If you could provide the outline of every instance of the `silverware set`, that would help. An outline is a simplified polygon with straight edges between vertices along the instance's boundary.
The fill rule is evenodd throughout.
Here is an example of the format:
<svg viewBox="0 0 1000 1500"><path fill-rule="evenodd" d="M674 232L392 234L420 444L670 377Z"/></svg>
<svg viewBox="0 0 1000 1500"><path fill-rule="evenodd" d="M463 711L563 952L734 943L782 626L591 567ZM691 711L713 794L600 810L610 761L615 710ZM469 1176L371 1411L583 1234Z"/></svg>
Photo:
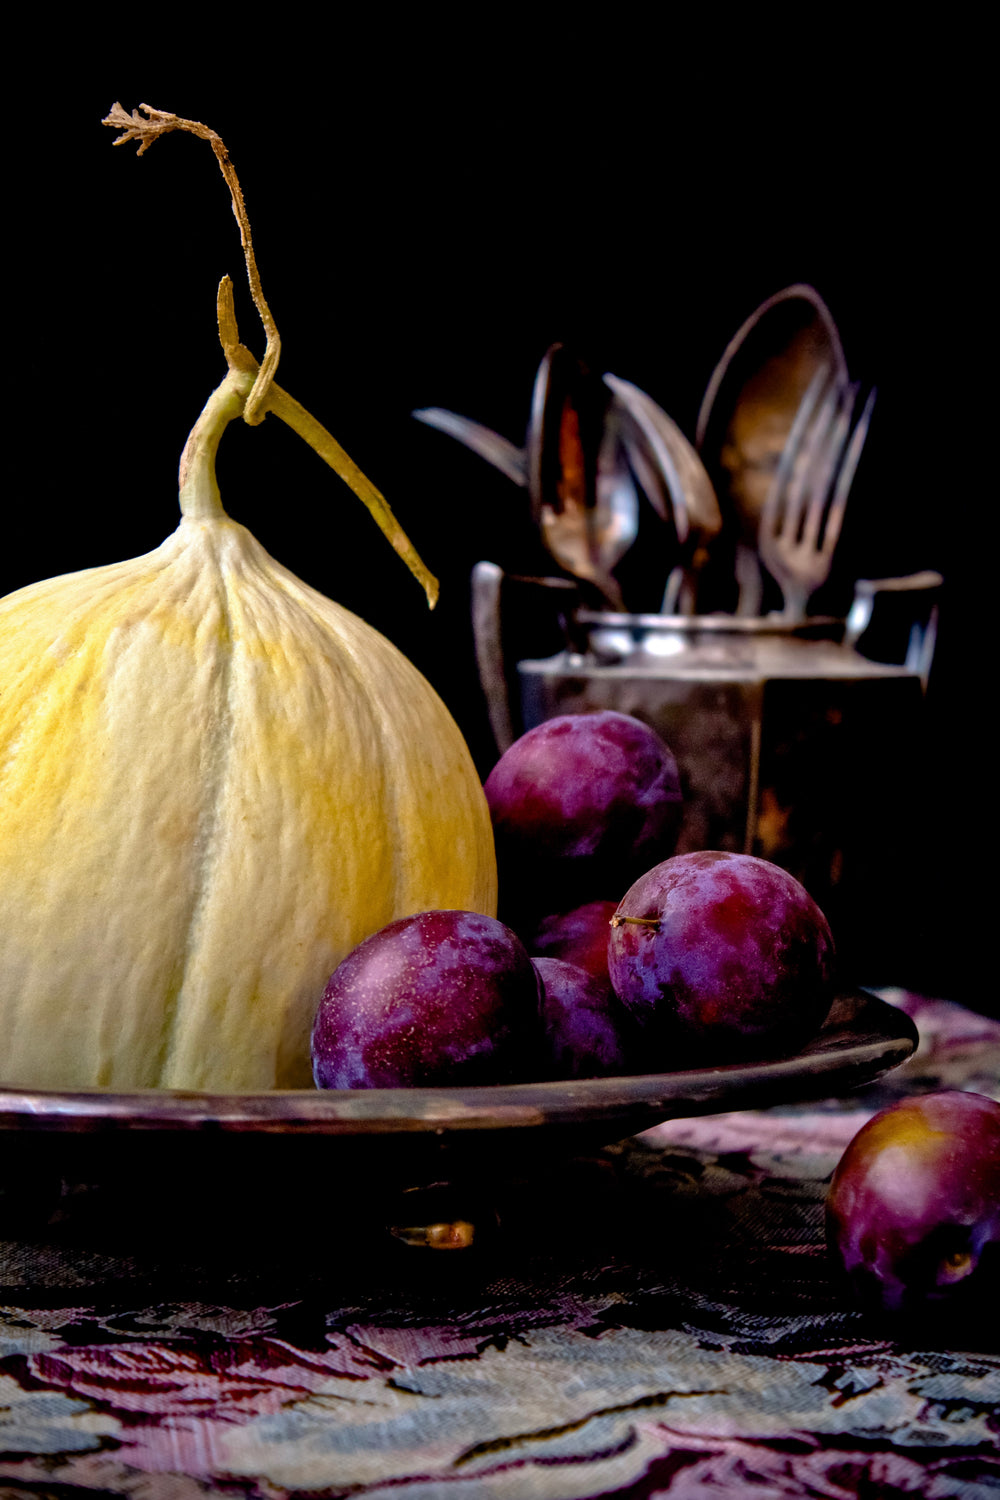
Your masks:
<svg viewBox="0 0 1000 1500"><path fill-rule="evenodd" d="M830 575L844 512L869 428L875 396L849 379L839 335L823 299L811 287L796 285L776 294L756 310L728 344L704 395L693 443L647 392L613 374L596 375L569 349L556 343L545 354L535 380L524 448L477 422L437 407L413 412L416 419L455 438L528 492L533 517L550 555L566 573L590 586L606 610L626 610L615 569L636 542L644 503L659 517L666 564L662 613L692 615L702 610L702 578L724 558L731 558L736 615L759 616L769 577L784 598L780 618L793 625L807 618L810 601Z"/></svg>

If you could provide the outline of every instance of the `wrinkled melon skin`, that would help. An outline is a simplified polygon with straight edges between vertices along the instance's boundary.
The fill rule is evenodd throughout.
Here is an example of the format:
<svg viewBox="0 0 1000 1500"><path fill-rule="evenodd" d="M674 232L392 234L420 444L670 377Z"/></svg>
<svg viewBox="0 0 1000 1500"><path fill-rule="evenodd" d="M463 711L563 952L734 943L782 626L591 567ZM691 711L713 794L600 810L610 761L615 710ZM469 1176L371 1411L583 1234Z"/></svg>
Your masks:
<svg viewBox="0 0 1000 1500"><path fill-rule="evenodd" d="M0 1079L27 1087L176 1088L234 1093L311 1085L308 1038L313 1015L328 976L354 945L391 920L429 908L456 908L496 914L496 868L485 796L460 730L429 684L386 638L279 566L245 528L221 513L211 520L186 518L159 549L134 560L43 581L0 600Z"/></svg>

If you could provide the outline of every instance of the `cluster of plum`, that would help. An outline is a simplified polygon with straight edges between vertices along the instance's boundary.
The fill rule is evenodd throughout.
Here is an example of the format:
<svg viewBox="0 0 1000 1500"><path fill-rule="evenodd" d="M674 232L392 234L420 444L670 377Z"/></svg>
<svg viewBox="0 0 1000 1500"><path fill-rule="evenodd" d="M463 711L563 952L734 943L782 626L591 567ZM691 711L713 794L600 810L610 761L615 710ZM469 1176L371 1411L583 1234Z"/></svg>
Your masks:
<svg viewBox="0 0 1000 1500"><path fill-rule="evenodd" d="M503 755L485 783L497 845L502 921L463 911L428 911L393 923L364 941L334 972L320 1004L313 1033L313 1074L320 1088L470 1085L639 1073L793 1050L821 1026L832 995L834 948L827 921L803 887L779 867L757 858L713 851L674 855L682 799L674 756L656 733L633 717L607 712L551 719L526 734ZM827 1201L827 1233L832 1253L863 1299L890 1313L957 1308L1000 1286L1000 1105L978 1094L945 1092L905 1101L875 1117L854 1138L834 1175Z"/></svg>
<svg viewBox="0 0 1000 1500"><path fill-rule="evenodd" d="M782 869L761 859L715 851L673 855L682 810L678 768L670 749L653 729L629 715L610 711L552 718L526 733L501 757L484 784L494 826L500 885L500 921L469 912L431 911L394 922L362 943L334 972L320 1004L313 1034L313 1072L319 1087L344 1088L497 1083L647 1072L793 1050L821 1025L831 999L834 947L826 919L803 887Z"/></svg>

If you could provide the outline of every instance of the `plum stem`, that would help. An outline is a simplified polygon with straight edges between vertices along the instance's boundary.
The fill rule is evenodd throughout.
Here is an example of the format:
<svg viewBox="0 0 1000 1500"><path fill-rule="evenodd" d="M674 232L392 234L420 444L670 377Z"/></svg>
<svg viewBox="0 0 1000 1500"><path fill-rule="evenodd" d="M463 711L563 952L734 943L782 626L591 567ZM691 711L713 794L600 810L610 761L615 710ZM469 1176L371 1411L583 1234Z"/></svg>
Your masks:
<svg viewBox="0 0 1000 1500"><path fill-rule="evenodd" d="M616 912L610 920L610 926L617 927L627 924L639 925L657 929L662 925L662 918L653 916L645 917L627 916Z"/></svg>

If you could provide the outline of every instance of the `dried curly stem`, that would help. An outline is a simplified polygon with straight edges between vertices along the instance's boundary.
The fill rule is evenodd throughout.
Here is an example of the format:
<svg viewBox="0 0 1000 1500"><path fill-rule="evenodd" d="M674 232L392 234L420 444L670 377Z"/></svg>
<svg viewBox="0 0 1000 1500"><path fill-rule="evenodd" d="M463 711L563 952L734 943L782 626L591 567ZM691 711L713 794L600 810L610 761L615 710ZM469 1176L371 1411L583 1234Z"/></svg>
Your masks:
<svg viewBox="0 0 1000 1500"><path fill-rule="evenodd" d="M365 504L376 523L423 588L431 609L438 602L439 582L426 567L379 490L367 478L328 431L273 380L280 353L280 339L262 290L253 250L250 227L239 183L222 139L207 126L143 104L129 115L117 101L102 123L122 130L114 145L138 141L140 156L156 138L173 130L184 130L210 142L231 192L233 210L239 224L251 291L268 339L265 355L261 364L240 341L235 313L231 280L227 275L220 284L217 302L219 333L230 371L254 378L243 408L244 421L257 426L270 409L303 438ZM190 446L190 439L182 460L182 488Z"/></svg>
<svg viewBox="0 0 1000 1500"><path fill-rule="evenodd" d="M272 411L306 441L363 502L387 539L424 589L430 608L436 604L439 590L438 581L425 565L379 490L371 483L327 429L276 382L272 382L264 396L263 411ZM233 299L232 281L227 275L219 285L217 311L220 338L230 370L252 376L258 371L258 364L251 352L240 343Z"/></svg>
<svg viewBox="0 0 1000 1500"><path fill-rule="evenodd" d="M137 140L139 157L160 136L175 130L191 133L210 143L218 161L231 195L233 211L239 225L251 292L266 334L266 352L244 412L244 420L250 425L257 425L263 420L266 393L276 371L280 355L280 338L272 315L263 294L253 249L250 225L237 175L221 137L207 126L142 104L130 114L116 101L102 123L123 131L114 141L115 146Z"/></svg>

